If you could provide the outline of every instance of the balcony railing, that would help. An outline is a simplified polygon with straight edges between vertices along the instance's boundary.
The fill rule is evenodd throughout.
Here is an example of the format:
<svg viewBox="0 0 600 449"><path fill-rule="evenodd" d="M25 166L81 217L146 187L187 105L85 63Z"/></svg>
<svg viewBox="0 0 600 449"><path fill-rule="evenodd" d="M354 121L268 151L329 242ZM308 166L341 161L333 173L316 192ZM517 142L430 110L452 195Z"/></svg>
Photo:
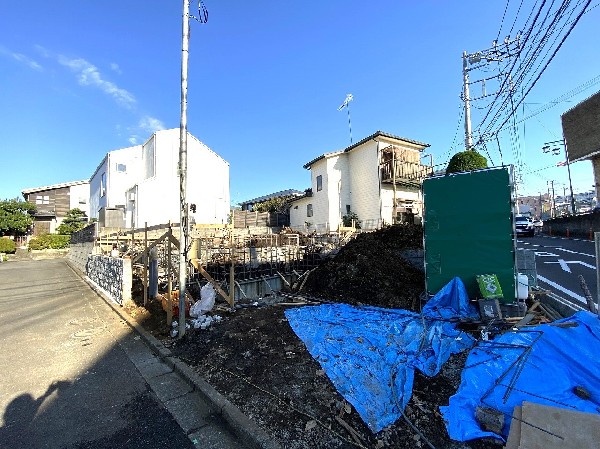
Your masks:
<svg viewBox="0 0 600 449"><path fill-rule="evenodd" d="M433 174L433 167L413 162L398 160L389 160L381 163L381 178L382 182L390 183L405 184L419 186L423 179Z"/></svg>

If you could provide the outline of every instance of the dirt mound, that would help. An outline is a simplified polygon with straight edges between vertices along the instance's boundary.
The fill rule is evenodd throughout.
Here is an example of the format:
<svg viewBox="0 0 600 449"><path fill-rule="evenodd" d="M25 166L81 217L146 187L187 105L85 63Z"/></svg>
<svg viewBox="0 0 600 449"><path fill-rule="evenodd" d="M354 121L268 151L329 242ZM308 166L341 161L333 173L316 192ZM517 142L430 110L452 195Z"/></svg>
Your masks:
<svg viewBox="0 0 600 449"><path fill-rule="evenodd" d="M314 295L332 300L356 305L360 304L414 310L418 303L418 298L424 290L424 273L405 258L406 250L420 250L423 244L421 226L405 224L386 228L373 232L360 234L342 248L336 256L318 267L307 279L304 290Z"/></svg>

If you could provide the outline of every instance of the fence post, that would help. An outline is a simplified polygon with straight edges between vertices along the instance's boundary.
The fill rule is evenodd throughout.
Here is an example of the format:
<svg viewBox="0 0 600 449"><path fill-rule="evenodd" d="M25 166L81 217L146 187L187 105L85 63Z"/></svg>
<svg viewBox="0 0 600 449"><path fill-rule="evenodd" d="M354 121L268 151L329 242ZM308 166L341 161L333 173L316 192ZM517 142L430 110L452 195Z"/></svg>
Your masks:
<svg viewBox="0 0 600 449"><path fill-rule="evenodd" d="M172 228L170 220L169 223L167 243L167 273L168 277L167 296L167 305L168 303L167 312L167 325L170 327L172 323L172 317L173 313L172 306L172 273L171 248L172 242L171 244Z"/></svg>

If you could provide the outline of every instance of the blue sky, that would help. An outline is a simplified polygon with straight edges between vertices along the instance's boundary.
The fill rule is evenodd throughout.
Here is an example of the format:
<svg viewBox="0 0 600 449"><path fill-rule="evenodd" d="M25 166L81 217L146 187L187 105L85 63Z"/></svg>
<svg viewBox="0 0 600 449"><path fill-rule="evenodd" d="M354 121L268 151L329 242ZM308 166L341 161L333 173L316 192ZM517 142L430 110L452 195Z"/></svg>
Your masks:
<svg viewBox="0 0 600 449"><path fill-rule="evenodd" d="M462 53L487 49L499 34L502 41L517 16L513 36L536 2L525 0L520 13L515 14L520 2L503 0L425 1L414 2L391 0L368 2L340 0L292 2L278 1L204 0L209 12L208 24L191 23L188 112L188 130L230 163L232 204L287 188L302 190L310 186L310 175L301 166L320 154L345 148L350 142L346 111L336 110L349 92L355 97L350 106L354 142L379 130L427 143L435 164L446 163L454 153L463 149ZM179 127L182 4L178 1L32 1L7 4L0 19L0 154L3 168L0 180L0 199L18 197L22 189L89 178L106 152L144 142L154 130ZM557 195L568 185L566 168L556 166L563 158L542 152L543 143L561 138L560 115L600 89L600 79L565 99L565 95L600 75L600 48L597 44L600 8L592 8L581 19L519 109L522 119L559 97L566 100L516 125L487 146L491 164L515 163L520 174L519 194L536 194L547 191L547 180L554 180ZM590 161L571 164L574 191L591 190L594 181ZM484 102L473 105L474 126L486 111ZM481 94L481 85L472 85L472 95ZM486 93L494 92L494 83L488 82ZM471 81L486 74L473 72Z"/></svg>

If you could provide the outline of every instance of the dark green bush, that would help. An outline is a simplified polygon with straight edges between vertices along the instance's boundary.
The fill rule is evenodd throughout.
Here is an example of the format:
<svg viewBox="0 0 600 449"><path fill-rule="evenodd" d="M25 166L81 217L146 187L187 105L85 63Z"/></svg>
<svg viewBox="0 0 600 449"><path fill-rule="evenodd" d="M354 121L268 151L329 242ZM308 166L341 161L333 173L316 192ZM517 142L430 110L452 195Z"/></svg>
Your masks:
<svg viewBox="0 0 600 449"><path fill-rule="evenodd" d="M0 238L0 253L14 254L16 251L16 243L11 239L4 238Z"/></svg>
<svg viewBox="0 0 600 449"><path fill-rule="evenodd" d="M69 248L70 240L70 235L42 234L35 238L31 239L28 246L29 250L57 249L64 249Z"/></svg>
<svg viewBox="0 0 600 449"><path fill-rule="evenodd" d="M445 174L469 171L485 168L487 168L487 160L484 156L473 150L468 150L462 152L456 153L449 162L449 163Z"/></svg>

